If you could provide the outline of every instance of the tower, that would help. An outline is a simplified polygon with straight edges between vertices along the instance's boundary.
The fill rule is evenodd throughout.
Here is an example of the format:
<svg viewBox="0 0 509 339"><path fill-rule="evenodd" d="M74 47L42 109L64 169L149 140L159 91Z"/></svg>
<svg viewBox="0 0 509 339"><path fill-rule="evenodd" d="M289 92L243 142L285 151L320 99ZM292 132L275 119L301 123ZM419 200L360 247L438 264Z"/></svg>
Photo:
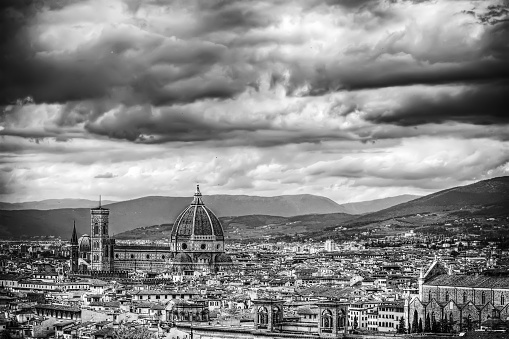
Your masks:
<svg viewBox="0 0 509 339"><path fill-rule="evenodd" d="M72 237L71 236L71 241L70 262L70 270L73 274L74 273L78 272L78 239L76 231L75 222L74 220Z"/></svg>
<svg viewBox="0 0 509 339"><path fill-rule="evenodd" d="M91 269L94 271L113 271L113 252L114 241L109 236L109 209L101 207L101 200L99 200L99 207L91 209Z"/></svg>

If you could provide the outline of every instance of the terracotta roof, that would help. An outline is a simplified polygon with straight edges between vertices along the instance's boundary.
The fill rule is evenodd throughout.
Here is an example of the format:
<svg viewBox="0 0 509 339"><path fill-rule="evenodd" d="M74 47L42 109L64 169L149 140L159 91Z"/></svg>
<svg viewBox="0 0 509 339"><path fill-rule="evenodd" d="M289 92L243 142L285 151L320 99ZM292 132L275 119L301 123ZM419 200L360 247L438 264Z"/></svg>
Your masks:
<svg viewBox="0 0 509 339"><path fill-rule="evenodd" d="M80 308L69 306L64 305L44 304L41 304L34 306L38 309L48 309L64 311L80 312L81 310Z"/></svg>
<svg viewBox="0 0 509 339"><path fill-rule="evenodd" d="M509 289L509 277L500 276L468 275L439 275L424 283L424 285L441 286L465 287L480 288L496 288Z"/></svg>
<svg viewBox="0 0 509 339"><path fill-rule="evenodd" d="M306 315L310 315L319 314L319 308L315 306L302 306L297 309L297 314Z"/></svg>

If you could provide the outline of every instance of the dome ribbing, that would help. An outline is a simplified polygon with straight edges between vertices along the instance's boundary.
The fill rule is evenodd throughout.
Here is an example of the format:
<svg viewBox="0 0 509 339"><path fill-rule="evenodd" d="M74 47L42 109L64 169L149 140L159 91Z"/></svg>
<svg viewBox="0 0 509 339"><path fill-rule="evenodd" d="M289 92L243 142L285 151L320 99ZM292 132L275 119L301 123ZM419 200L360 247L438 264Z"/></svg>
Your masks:
<svg viewBox="0 0 509 339"><path fill-rule="evenodd" d="M222 226L219 220L211 210L204 205L200 191L197 185L197 190L191 203L177 218L172 229L171 236L173 237L210 236L223 237L224 234Z"/></svg>

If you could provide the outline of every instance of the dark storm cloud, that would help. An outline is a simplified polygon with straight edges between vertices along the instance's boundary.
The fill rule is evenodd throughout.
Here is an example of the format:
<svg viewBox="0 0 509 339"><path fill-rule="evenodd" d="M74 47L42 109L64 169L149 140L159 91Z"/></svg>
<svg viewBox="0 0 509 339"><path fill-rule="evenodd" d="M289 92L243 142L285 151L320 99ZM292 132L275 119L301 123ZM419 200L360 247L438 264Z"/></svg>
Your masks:
<svg viewBox="0 0 509 339"><path fill-rule="evenodd" d="M234 122L218 121L207 119L207 115L198 111L183 107L163 107L156 109L147 105L134 107L117 107L107 114L92 122L88 122L85 127L90 133L107 136L116 139L123 139L140 143L153 144L172 142L207 142L211 145L239 146L246 145L255 145L259 147L270 147L290 143L318 143L329 140L355 140L359 138L354 135L340 130L308 129L284 129L272 125L270 120L252 121L247 120Z"/></svg>
<svg viewBox="0 0 509 339"><path fill-rule="evenodd" d="M64 103L83 100L101 100L108 98L130 105L144 103L149 103L155 106L198 101L209 98L226 99L244 91L247 85L254 83L258 74L254 71L243 71L242 66L237 67L238 60L234 60L225 47L205 39L200 39L199 35L216 31L244 29L268 25L269 17L241 2L217 1L198 5L197 20L199 24L189 30L197 36L182 40L175 38L170 31L167 36L148 33L128 27L108 27L103 29L100 36L73 49L56 52L42 42L33 41L34 28L38 25L37 15L61 9L62 3L41 6L39 2L23 2L14 6L7 6L2 11L2 37L0 47L3 51L0 69L0 102L8 105L25 96L31 96L38 103Z"/></svg>
<svg viewBox="0 0 509 339"><path fill-rule="evenodd" d="M198 18L201 23L199 26L200 33L208 33L216 31L234 31L239 30L242 32L255 28L268 26L275 21L274 12L271 12L269 7L264 2L248 1L226 0L214 0L210 1L198 1Z"/></svg>
<svg viewBox="0 0 509 339"><path fill-rule="evenodd" d="M464 89L458 93L449 93L445 92L438 94L434 93L428 94L425 93L409 95L402 99L401 106L391 112L375 113L367 116L366 118L377 123L388 123L406 126L419 125L430 123L440 123L453 121L483 125L500 124L505 124L509 123L509 114L506 106L509 89L509 81L501 81L497 83L482 84Z"/></svg>
<svg viewBox="0 0 509 339"><path fill-rule="evenodd" d="M110 172L106 172L106 173L99 174L94 176L94 178L101 179L109 179L117 177L117 175L114 175L114 174Z"/></svg>
<svg viewBox="0 0 509 339"><path fill-rule="evenodd" d="M404 22L404 14L398 12L398 1L350 0L298 1L289 5L284 1L180 1L169 3L162 1L125 1L130 20L106 25L88 39L68 48L51 45L44 33L51 20L85 2L41 1L10 2L2 10L2 51L0 70L0 101L5 105L30 95L37 104L56 103L62 106L51 126L8 125L0 134L37 139L47 137L68 140L76 131L72 129L79 125L87 134L144 143L222 141L228 144L278 145L282 143L317 143L329 140L366 140L375 133L353 128L311 126L307 129L286 123L274 123L294 113L302 114L299 107L286 108L277 114L267 114L260 118L244 107L231 111L232 118L213 113L203 114L187 106L199 102L212 106L235 100L242 94L262 92L260 77L268 75L271 90L282 89L286 92L280 100L297 97L317 97L346 92L352 93L396 87L405 88L421 85L427 87L398 98L382 109L367 109L366 102L359 102L354 95L345 99L340 110L328 108L329 119L361 112L361 117L371 123L405 126L454 121L473 124L504 124L508 122L502 107L509 77L509 32L505 7L497 6L473 14L484 27L474 45L461 40L461 25L471 27L472 22L458 24L456 35L448 35L435 24L424 29ZM342 25L353 25L367 41L342 40L342 33L328 39L339 39L321 53L312 53L308 42L321 38ZM152 7L167 11L169 26L156 27L149 15L133 18L138 13L144 13ZM402 28L369 40L370 35L385 28L386 23L400 20ZM178 20L178 10L189 16L189 23L172 27L171 20ZM309 24L317 30L297 28L307 14L316 15ZM432 91L438 85L458 86L459 90ZM458 9L453 15L457 18L471 17ZM321 15L331 26L319 28ZM285 16L292 16L288 27L283 24ZM419 6L420 1L408 1Z"/></svg>
<svg viewBox="0 0 509 339"><path fill-rule="evenodd" d="M96 41L71 52L54 54L43 51L36 51L22 55L13 55L2 64L1 97L6 104L26 95L32 96L36 102L61 103L72 101L115 97L122 102L149 102L155 105L166 103L190 102L206 98L221 98L230 97L243 88L231 78L207 74L213 65L219 61L224 53L223 47L207 42L183 42L160 37L144 36L130 31L113 29L103 33Z"/></svg>

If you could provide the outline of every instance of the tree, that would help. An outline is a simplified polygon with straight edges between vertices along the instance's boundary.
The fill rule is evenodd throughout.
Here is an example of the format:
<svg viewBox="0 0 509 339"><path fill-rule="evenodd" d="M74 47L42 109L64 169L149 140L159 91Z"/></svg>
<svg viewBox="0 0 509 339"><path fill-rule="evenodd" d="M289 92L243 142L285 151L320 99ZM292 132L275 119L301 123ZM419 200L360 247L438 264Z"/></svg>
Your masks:
<svg viewBox="0 0 509 339"><path fill-rule="evenodd" d="M412 333L417 333L418 329L418 315L417 310L414 310L413 321L411 327Z"/></svg>
<svg viewBox="0 0 509 339"><path fill-rule="evenodd" d="M439 325L439 324L436 320L435 316L433 314L432 321L431 319L432 326L431 328L433 333L436 333L440 332Z"/></svg>
<svg viewBox="0 0 509 339"><path fill-rule="evenodd" d="M424 332L431 332L431 322L429 314L426 315L425 323Z"/></svg>
<svg viewBox="0 0 509 339"><path fill-rule="evenodd" d="M455 259L460 253L458 251L454 250L452 251L451 251L450 255L454 257Z"/></svg>
<svg viewBox="0 0 509 339"><path fill-rule="evenodd" d="M422 333L423 331L423 329L422 318L419 318L418 327L418 333Z"/></svg>
<svg viewBox="0 0 509 339"><path fill-rule="evenodd" d="M0 339L12 339L12 337L8 329L5 330L1 332L0 333Z"/></svg>
<svg viewBox="0 0 509 339"><path fill-rule="evenodd" d="M406 333L406 330L405 321L403 317L400 317L399 322L398 333L402 334Z"/></svg>
<svg viewBox="0 0 509 339"><path fill-rule="evenodd" d="M452 314L449 317L448 326L449 332L453 333L454 331L455 333L455 326L457 322L457 321L454 320Z"/></svg>
<svg viewBox="0 0 509 339"><path fill-rule="evenodd" d="M463 318L463 329L467 331L472 331L474 327L475 323L470 316Z"/></svg>
<svg viewBox="0 0 509 339"><path fill-rule="evenodd" d="M447 319L447 315L445 315L444 318L441 319L440 324L440 331L443 333L448 333L449 331L449 323Z"/></svg>
<svg viewBox="0 0 509 339"><path fill-rule="evenodd" d="M145 327L137 326L139 327L131 327L123 325L113 331L113 339L155 339L155 334L151 332Z"/></svg>

